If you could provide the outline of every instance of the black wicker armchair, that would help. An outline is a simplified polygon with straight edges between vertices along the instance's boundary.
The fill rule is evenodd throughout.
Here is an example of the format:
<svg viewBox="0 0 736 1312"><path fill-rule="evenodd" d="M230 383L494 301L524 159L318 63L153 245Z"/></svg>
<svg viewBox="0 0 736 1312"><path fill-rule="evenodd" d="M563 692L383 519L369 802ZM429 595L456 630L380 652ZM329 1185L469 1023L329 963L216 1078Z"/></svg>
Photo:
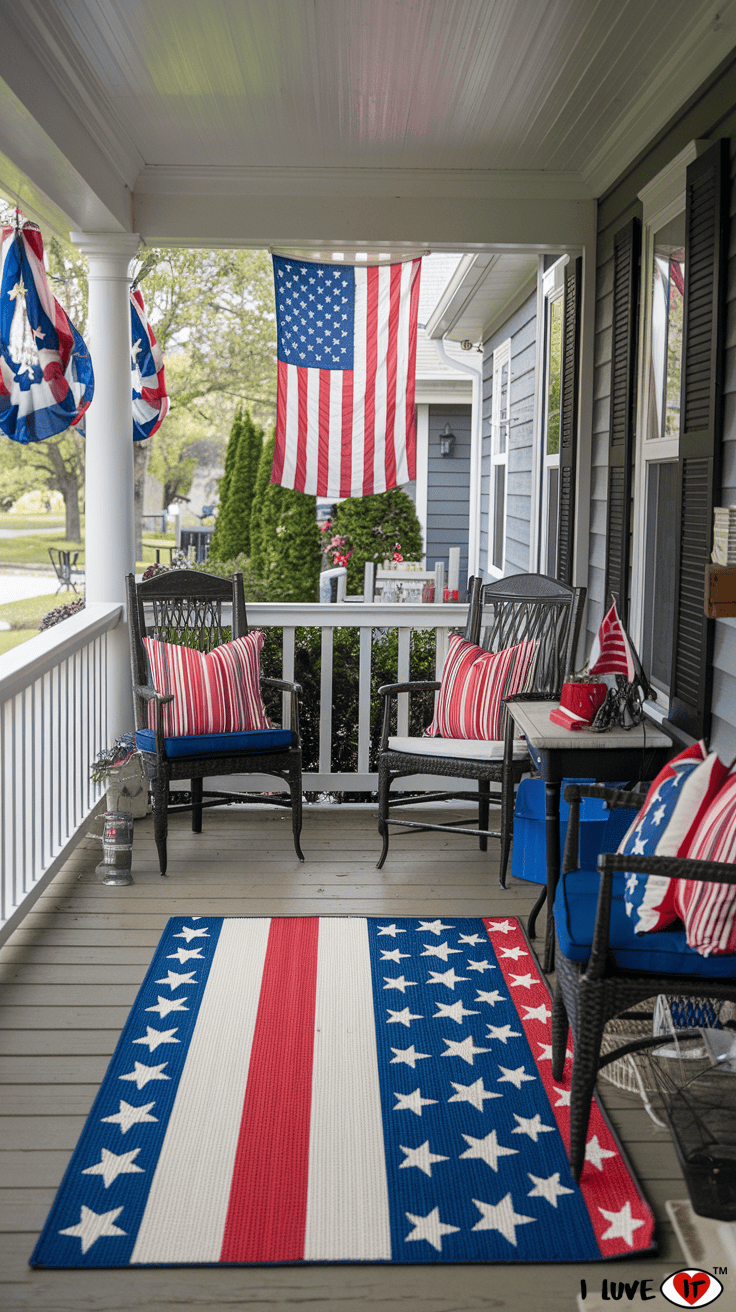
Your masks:
<svg viewBox="0 0 736 1312"><path fill-rule="evenodd" d="M487 742L395 737L390 735L392 699L401 693L440 689L437 680L383 686L378 693L383 699L383 726L378 759L379 832L384 842L377 869L383 866L389 849L389 826L467 833L478 838L480 850L487 850L488 837L501 839L501 883L505 881L513 824L514 787L532 766L524 740L514 740L513 751L504 755L504 741ZM539 643L535 655L531 685L525 697L557 699L564 680L572 667L579 633L586 590L569 586L541 574L519 574L487 584L472 578L469 588L469 609L465 638L491 651L500 651L527 639ZM455 791L425 793L406 797L389 797L392 782L415 774L434 774L478 781L478 827L469 829L461 821L454 825L428 824L390 818L391 809L420 801L468 798L475 794ZM500 830L488 830L490 803L501 803ZM491 794L491 783L500 787Z"/></svg>
<svg viewBox="0 0 736 1312"><path fill-rule="evenodd" d="M302 814L302 772L299 722L298 684L262 677L261 684L290 694L290 730L270 733L277 745L245 749L232 741L248 735L212 735L221 741L208 743L206 752L191 751L199 745L193 740L165 738L161 710L173 697L159 694L152 685L143 639L148 636L170 643L185 643L207 653L230 639L245 636L248 631L242 574L236 573L228 580L192 570L165 571L137 584L133 574L127 576L127 588L136 735L145 774L151 789L154 812L154 831L162 876L166 874L168 812L192 810L192 832L201 833L203 808L237 802L263 802L291 809L294 847L300 861L304 860L300 845ZM251 794L203 790L203 778L239 773L265 774L282 780L288 797L273 792ZM190 779L191 802L169 806L171 781ZM230 603L232 612L229 635L226 631L222 605ZM148 706L155 707L155 726L152 733L148 726ZM151 611L151 622L147 622L146 610Z"/></svg>
<svg viewBox="0 0 736 1312"><path fill-rule="evenodd" d="M736 959L731 956L703 957L687 946L684 927L677 926L637 936L624 908L623 872L736 885L736 865L671 857L602 854L598 860L598 872L577 870L579 810L581 797L602 797L610 808L641 808L645 795L593 785L571 784L564 790L570 809L562 871L554 906L556 934L556 987L552 1015L554 1079L562 1079L570 1027L574 1038L571 1095L571 1127L570 1160L574 1176L578 1180L584 1165L590 1109L598 1070L623 1054L620 1048L600 1056L605 1022L626 1013L630 1007L658 994L736 1000Z"/></svg>

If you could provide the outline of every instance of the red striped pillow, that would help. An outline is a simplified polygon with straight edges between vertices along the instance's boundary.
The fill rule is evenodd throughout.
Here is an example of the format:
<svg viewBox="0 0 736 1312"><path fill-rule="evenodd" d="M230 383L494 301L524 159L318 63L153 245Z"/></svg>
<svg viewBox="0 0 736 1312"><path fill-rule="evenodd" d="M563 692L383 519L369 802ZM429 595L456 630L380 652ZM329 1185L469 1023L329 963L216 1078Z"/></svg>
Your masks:
<svg viewBox="0 0 736 1312"><path fill-rule="evenodd" d="M206 653L184 646L144 638L153 686L160 693L174 695L174 701L163 708L164 736L171 737L237 732L271 727L263 705L260 690L260 654L264 639L262 631L255 631ZM155 725L154 706L149 704L149 728Z"/></svg>
<svg viewBox="0 0 736 1312"><path fill-rule="evenodd" d="M525 641L503 651L492 653L456 635L451 635L447 655L443 667L434 718L425 736L499 741L504 735L504 703L506 698L523 690L531 668L536 641Z"/></svg>
<svg viewBox="0 0 736 1312"><path fill-rule="evenodd" d="M736 954L736 885L676 880L675 906L686 927L688 944L702 956ZM687 856L696 859L736 864L736 773L731 773L708 808L691 840Z"/></svg>

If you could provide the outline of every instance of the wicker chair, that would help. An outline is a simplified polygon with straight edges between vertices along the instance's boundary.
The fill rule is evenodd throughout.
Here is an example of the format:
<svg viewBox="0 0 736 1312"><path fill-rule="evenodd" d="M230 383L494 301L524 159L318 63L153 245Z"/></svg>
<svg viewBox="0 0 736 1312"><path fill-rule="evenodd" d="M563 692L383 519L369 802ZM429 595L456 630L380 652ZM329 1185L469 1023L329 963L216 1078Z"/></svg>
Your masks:
<svg viewBox="0 0 736 1312"><path fill-rule="evenodd" d="M169 642L185 641L205 652L229 640L223 626L222 603L232 606L231 635L234 639L248 633L242 574L237 573L227 580L189 569L160 573L136 585L134 574L126 576L137 743L153 797L155 842L158 850L161 876L166 874L168 812L192 810L192 832L201 833L203 808L235 802L265 802L291 809L294 847L300 861L304 860L300 845L302 814L301 746L299 731L299 684L263 677L262 684L291 695L291 729L269 731L271 745L247 749L242 746L243 735L218 734L223 744L192 755L192 741L164 737L161 708L174 698L160 694L152 687L143 637L152 637ZM240 773L267 774L281 779L289 793L288 798L271 793L253 794L203 791L203 778ZM191 802L169 806L170 782L179 779L191 779ZM155 730L148 729L148 706L155 707ZM147 626L145 608L152 609L153 623Z"/></svg>
<svg viewBox="0 0 736 1312"><path fill-rule="evenodd" d="M628 1045L609 1051L601 1058L604 1025L636 1004L661 993L688 997L736 1000L736 978L734 957L703 957L686 945L685 929L675 927L637 936L623 906L623 871L736 885L736 865L664 857L603 854L598 858L598 872L577 870L579 807L581 797L602 797L610 808L640 809L645 795L596 785L569 784L564 790L570 809L562 871L554 906L556 934L556 984L552 1019L553 1078L562 1080L569 1028L575 1037L572 1074L570 1162L574 1176L579 1179L584 1163L590 1110L598 1070L633 1049Z"/></svg>
<svg viewBox="0 0 736 1312"><path fill-rule="evenodd" d="M478 837L480 850L486 851L489 836L501 839L501 884L505 882L513 823L514 787L532 766L524 740L514 740L513 751L504 757L504 741L481 743L469 741L459 749L454 739L451 756L440 738L399 738L390 736L392 699L400 693L440 689L438 681L418 681L384 686L378 690L383 700L383 725L378 760L379 831L384 844L377 868L383 867L389 848L389 825L463 833ZM532 688L524 695L534 699L558 698L562 682L572 667L586 592L540 574L520 574L486 584L475 578L469 583L469 610L465 638L491 651L500 651L526 639L537 640ZM428 824L390 818L391 809L420 801L466 798L474 794L453 791L425 793L416 796L389 798L392 781L414 774L437 774L478 781L478 828L466 828L461 820L456 825ZM501 804L501 830L488 830L490 802ZM492 795L490 783L500 785Z"/></svg>

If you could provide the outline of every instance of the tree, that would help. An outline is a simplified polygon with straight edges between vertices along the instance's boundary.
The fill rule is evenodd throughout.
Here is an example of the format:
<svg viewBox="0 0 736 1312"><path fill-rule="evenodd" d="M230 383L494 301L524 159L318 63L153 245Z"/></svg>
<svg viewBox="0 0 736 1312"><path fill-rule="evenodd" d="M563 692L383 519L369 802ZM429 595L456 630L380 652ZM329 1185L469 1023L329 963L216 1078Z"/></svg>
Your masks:
<svg viewBox="0 0 736 1312"><path fill-rule="evenodd" d="M223 560L231 560L242 554L248 556L251 549L250 524L256 479L264 441L263 428L255 425L247 409L241 422L225 507L218 516L216 558Z"/></svg>
<svg viewBox="0 0 736 1312"><path fill-rule="evenodd" d="M308 602L317 599L321 557L321 538L316 519L316 497L272 484L270 480L275 444L275 433L264 445L259 466L251 522L251 566L267 584L273 579L285 601Z"/></svg>
<svg viewBox="0 0 736 1312"><path fill-rule="evenodd" d="M378 563L393 556L396 544L400 544L400 554L404 560L416 561L421 560L423 553L421 529L414 506L409 496L398 487L385 492L361 498L350 498L338 503L332 531L345 538L350 555L348 563L348 592L360 592L363 586L365 562Z"/></svg>
<svg viewBox="0 0 736 1312"><path fill-rule="evenodd" d="M224 514L228 502L233 470L242 429L242 403L235 412L226 451L223 476L219 480L219 500L217 520L210 542L208 555L214 559L228 558L223 556L220 549L226 520Z"/></svg>

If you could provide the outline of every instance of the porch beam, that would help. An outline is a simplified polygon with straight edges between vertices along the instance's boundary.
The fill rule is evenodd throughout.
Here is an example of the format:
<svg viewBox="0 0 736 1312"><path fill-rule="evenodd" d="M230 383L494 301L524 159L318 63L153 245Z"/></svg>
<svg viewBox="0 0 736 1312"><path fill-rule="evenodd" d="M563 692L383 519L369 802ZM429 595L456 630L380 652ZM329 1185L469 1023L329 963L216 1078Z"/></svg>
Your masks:
<svg viewBox="0 0 736 1312"><path fill-rule="evenodd" d="M132 418L129 266L141 243L137 234L72 233L72 240L89 262L88 342L95 375L95 394L86 418L85 558L86 564L86 598L88 603L125 604L125 575L135 570L134 497ZM108 646L107 701L108 731L112 740L133 728L133 716L127 626L124 622L111 633Z"/></svg>

